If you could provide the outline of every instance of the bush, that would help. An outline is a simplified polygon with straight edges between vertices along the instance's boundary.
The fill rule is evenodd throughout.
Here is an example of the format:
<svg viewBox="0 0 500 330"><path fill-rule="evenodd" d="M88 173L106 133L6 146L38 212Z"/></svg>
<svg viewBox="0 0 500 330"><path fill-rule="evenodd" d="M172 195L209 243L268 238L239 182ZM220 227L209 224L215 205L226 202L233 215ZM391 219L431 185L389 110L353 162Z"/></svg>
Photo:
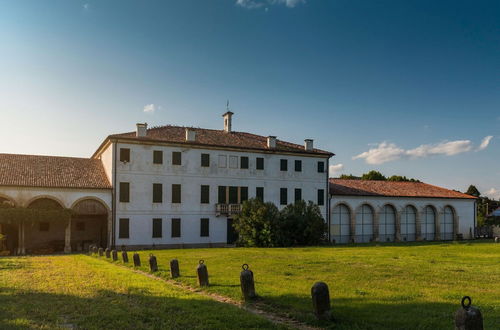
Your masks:
<svg viewBox="0 0 500 330"><path fill-rule="evenodd" d="M249 247L271 247L275 246L275 239L274 234L276 231L277 223L279 219L279 209L272 203L264 203L259 199L251 199L244 202L242 206L242 212L235 218L234 227L239 236L237 244Z"/></svg>
<svg viewBox="0 0 500 330"><path fill-rule="evenodd" d="M251 199L243 203L242 212L236 217L234 226L239 235L238 244L243 246L252 247L271 247L301 245L316 245L322 242L326 237L327 226L325 223L318 206L311 202L307 203L303 201L299 201L293 204L288 205L280 212L276 206L272 203L264 203L257 199Z"/></svg>

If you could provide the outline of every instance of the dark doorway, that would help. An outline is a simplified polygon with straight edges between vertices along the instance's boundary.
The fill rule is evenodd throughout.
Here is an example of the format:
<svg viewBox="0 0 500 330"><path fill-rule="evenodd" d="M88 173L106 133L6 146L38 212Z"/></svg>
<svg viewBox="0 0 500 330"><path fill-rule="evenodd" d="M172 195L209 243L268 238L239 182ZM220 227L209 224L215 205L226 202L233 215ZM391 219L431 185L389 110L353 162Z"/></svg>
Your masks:
<svg viewBox="0 0 500 330"><path fill-rule="evenodd" d="M2 230L1 234L5 235L4 248L12 255L17 253L19 234L17 225L5 224L2 225ZM0 250L2 250L1 247L0 245Z"/></svg>
<svg viewBox="0 0 500 330"><path fill-rule="evenodd" d="M237 233L234 228L233 225L233 219L229 218L227 220L227 244L234 244L236 241L238 237Z"/></svg>

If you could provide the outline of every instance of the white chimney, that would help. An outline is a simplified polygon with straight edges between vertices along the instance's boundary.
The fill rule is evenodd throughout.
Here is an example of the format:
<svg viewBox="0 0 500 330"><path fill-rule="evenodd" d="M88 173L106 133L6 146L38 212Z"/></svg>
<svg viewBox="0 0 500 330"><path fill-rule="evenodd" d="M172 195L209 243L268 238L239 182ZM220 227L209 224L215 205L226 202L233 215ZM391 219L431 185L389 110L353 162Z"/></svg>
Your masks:
<svg viewBox="0 0 500 330"><path fill-rule="evenodd" d="M185 131L185 137L187 142L195 142L196 140L196 131L192 129L188 128L186 128Z"/></svg>
<svg viewBox="0 0 500 330"><path fill-rule="evenodd" d="M147 123L137 123L136 126L137 127L136 132L136 137L146 137L147 135Z"/></svg>
<svg viewBox="0 0 500 330"><path fill-rule="evenodd" d="M227 111L227 112L223 114L224 122L224 131L227 132L231 132L232 130L232 116L234 113L230 111Z"/></svg>
<svg viewBox="0 0 500 330"><path fill-rule="evenodd" d="M276 148L276 136L268 136L267 139L267 146L269 149L273 149Z"/></svg>
<svg viewBox="0 0 500 330"><path fill-rule="evenodd" d="M304 141L305 143L304 142L305 151L313 151L313 139L305 139Z"/></svg>

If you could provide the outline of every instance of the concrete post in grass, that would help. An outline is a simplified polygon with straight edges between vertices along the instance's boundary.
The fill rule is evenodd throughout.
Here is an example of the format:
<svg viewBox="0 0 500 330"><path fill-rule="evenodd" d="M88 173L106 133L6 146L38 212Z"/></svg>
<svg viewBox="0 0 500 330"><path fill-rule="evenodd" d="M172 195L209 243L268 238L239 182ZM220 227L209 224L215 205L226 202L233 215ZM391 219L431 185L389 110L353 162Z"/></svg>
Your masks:
<svg viewBox="0 0 500 330"><path fill-rule="evenodd" d="M133 256L134 267L140 267L141 265L140 257L138 253L134 253Z"/></svg>
<svg viewBox="0 0 500 330"><path fill-rule="evenodd" d="M200 286L209 286L209 280L208 271L206 265L204 264L204 260L200 260L198 265L197 270L198 281Z"/></svg>
<svg viewBox="0 0 500 330"><path fill-rule="evenodd" d="M105 254L106 258L111 258L111 250L108 248L105 249Z"/></svg>
<svg viewBox="0 0 500 330"><path fill-rule="evenodd" d="M471 298L467 296L464 296L461 302L462 308L458 309L455 314L455 330L483 330L483 319L482 315L480 311L477 307L471 306Z"/></svg>
<svg viewBox="0 0 500 330"><path fill-rule="evenodd" d="M123 250L125 251L122 251L122 259L124 263L128 263L129 261L127 251Z"/></svg>
<svg viewBox="0 0 500 330"><path fill-rule="evenodd" d="M177 259L174 259L170 261L170 268L171 276L172 278L176 278L180 276L179 265L179 264Z"/></svg>
<svg viewBox="0 0 500 330"><path fill-rule="evenodd" d="M113 261L117 261L118 259L118 255L116 250L112 250L111 252Z"/></svg>
<svg viewBox="0 0 500 330"><path fill-rule="evenodd" d="M99 256L102 257L104 255L104 251L103 248L99 248L98 251Z"/></svg>
<svg viewBox="0 0 500 330"><path fill-rule="evenodd" d="M331 320L331 311L330 302L329 289L326 283L322 282L317 282L311 287L311 292L313 308L315 314L318 319L323 320Z"/></svg>
<svg viewBox="0 0 500 330"><path fill-rule="evenodd" d="M246 301L253 299L256 297L254 282L254 278L253 273L249 268L248 264L243 264L242 267L243 271L240 274L240 283L243 296Z"/></svg>
<svg viewBox="0 0 500 330"><path fill-rule="evenodd" d="M156 257L152 254L151 253L149 259L150 271L153 272L157 272L158 270L157 261Z"/></svg>

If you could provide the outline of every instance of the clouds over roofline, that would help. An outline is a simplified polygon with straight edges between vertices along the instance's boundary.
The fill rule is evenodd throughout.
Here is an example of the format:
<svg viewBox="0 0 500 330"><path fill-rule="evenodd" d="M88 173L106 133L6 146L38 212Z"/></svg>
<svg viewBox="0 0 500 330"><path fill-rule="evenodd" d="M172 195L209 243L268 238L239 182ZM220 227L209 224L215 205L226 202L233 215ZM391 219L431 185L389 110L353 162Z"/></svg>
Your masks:
<svg viewBox="0 0 500 330"><path fill-rule="evenodd" d="M372 148L367 151L353 157L352 160L360 159L364 159L367 164L381 164L392 161L403 159L412 159L425 158L430 156L439 155L451 156L471 151L474 149L473 143L469 140L457 140L455 141L445 141L435 144L424 144L412 149L406 150L393 143L383 142ZM482 150L486 149L493 136L487 136L482 141L476 151Z"/></svg>

